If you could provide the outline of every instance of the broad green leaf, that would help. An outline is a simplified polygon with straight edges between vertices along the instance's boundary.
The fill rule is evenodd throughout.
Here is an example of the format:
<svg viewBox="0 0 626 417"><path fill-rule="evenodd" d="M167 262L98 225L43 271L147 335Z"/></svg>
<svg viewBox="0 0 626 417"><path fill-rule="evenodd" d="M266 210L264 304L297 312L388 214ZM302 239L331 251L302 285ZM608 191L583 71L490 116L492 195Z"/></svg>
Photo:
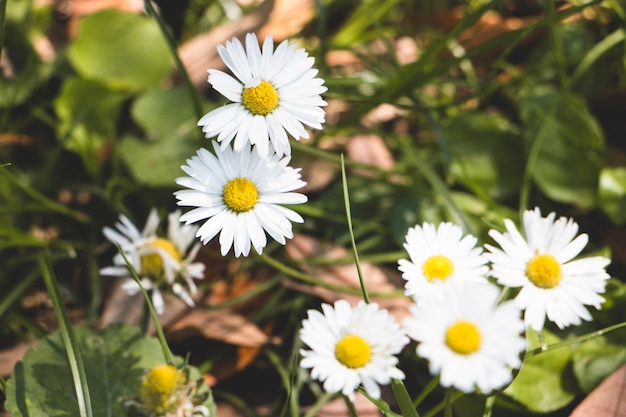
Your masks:
<svg viewBox="0 0 626 417"><path fill-rule="evenodd" d="M58 136L64 140L64 145L79 154L88 170L94 176L98 173L102 160L106 154L107 148L116 136L116 126L120 105L126 98L126 94L114 91L99 83L78 78L67 78L59 94L54 103L55 110L60 120Z"/></svg>
<svg viewBox="0 0 626 417"><path fill-rule="evenodd" d="M598 195L599 205L601 209L611 220L615 225L622 225L626 220L626 168L616 168L604 167L601 173L600 177Z"/></svg>
<svg viewBox="0 0 626 417"><path fill-rule="evenodd" d="M139 328L126 325L115 325L98 334L86 327L75 327L76 340L85 364L85 371L91 396L94 417L122 416L126 413L119 399L138 396L142 378L145 370L165 361L157 339L143 336ZM14 417L28 416L73 417L78 415L78 408L68 363L60 333L56 332L42 340L25 354L24 359L17 364L7 386L7 400L5 405Z"/></svg>
<svg viewBox="0 0 626 417"><path fill-rule="evenodd" d="M113 88L135 91L157 86L172 69L169 50L156 22L148 17L115 10L104 10L87 16L80 24L79 35L70 47L68 52L71 63L83 77L102 82Z"/></svg>
<svg viewBox="0 0 626 417"><path fill-rule="evenodd" d="M444 131L452 157L451 175L472 189L482 193L486 193L489 198L498 199L509 197L519 192L524 169L523 160L520 156L523 152L523 144L520 135L513 131L512 126L502 117L480 113L461 113L458 117L454 118Z"/></svg>
<svg viewBox="0 0 626 417"><path fill-rule="evenodd" d="M574 204L587 208L594 206L599 176L603 161L604 139L598 124L589 111L583 99L572 93L544 90L521 100L520 107L520 115L524 124L524 135L530 149L530 155L537 154L536 160L530 159L528 168L536 185L550 198L559 202Z"/></svg>
<svg viewBox="0 0 626 417"><path fill-rule="evenodd" d="M171 90L156 90L147 92L136 100L132 108L132 116L136 123L143 128L147 136L147 140L128 135L123 138L119 147L122 156L133 175L138 181L144 184L154 186L175 186L174 179L185 174L180 167L185 164L186 160L194 155L198 145L204 143L205 147L209 146L210 142L202 138L202 132L196 125L192 103L186 91L181 88Z"/></svg>
<svg viewBox="0 0 626 417"><path fill-rule="evenodd" d="M560 409L570 403L575 397L578 392L578 388L575 383L570 368L572 354L570 348L560 348L544 352L532 357L525 359L519 372L511 384L504 390L504 394L525 406L530 412L545 413ZM529 329L527 330L528 350L532 350L539 345L536 333ZM548 345L561 341L558 337L544 330L544 334Z"/></svg>
<svg viewBox="0 0 626 417"><path fill-rule="evenodd" d="M587 341L576 347L572 357L573 363L573 371L577 381L582 390L587 393L591 392L605 378L626 362L626 346L611 343L607 337L596 337Z"/></svg>

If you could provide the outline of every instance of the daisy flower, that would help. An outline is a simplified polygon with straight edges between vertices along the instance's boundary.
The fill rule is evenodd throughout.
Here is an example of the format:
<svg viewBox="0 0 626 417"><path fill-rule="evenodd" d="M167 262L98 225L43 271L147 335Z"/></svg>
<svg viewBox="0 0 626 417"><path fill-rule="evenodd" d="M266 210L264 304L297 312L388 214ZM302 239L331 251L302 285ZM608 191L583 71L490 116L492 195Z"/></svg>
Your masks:
<svg viewBox="0 0 626 417"><path fill-rule="evenodd" d="M399 269L402 273L403 278L407 281L405 285L406 294L414 297L416 301L428 297L431 292L436 291L443 283L459 280L485 282L489 269L486 265L487 260L482 254L482 248L476 247L477 239L471 235L463 235L462 229L458 226L451 223L443 222L437 227L430 223L425 223L421 226L417 225L409 229L405 239L404 247L409 255L411 261L403 259L399 260Z"/></svg>
<svg viewBox="0 0 626 417"><path fill-rule="evenodd" d="M354 392L361 384L371 397L380 398L380 388L378 384L389 384L392 379L404 379L404 373L396 367L398 361L396 356L409 341L404 332L392 316L385 310L380 310L377 304L365 304L362 300L358 305L353 307L345 300L337 300L334 305L322 304L322 312L310 309L300 332L300 339L312 349L299 351L302 356L301 367L311 369L311 377L322 382L325 390L330 393L340 392L354 401Z"/></svg>
<svg viewBox="0 0 626 417"><path fill-rule="evenodd" d="M577 236L579 226L574 220L561 217L555 220L556 214L551 212L547 217L542 217L539 208L523 212L523 236L516 228L512 220L504 219L506 233L490 230L489 235L500 245L501 249L486 244L489 253L485 254L492 263L492 274L500 285L521 289L515 300L516 304L525 311L524 317L526 325L539 332L544 326L546 316L560 328L581 323L581 319L591 320L591 316L585 306L590 305L598 309L604 300L599 294L604 292L606 280L610 277L604 270L611 260L598 256L572 260L581 252L588 242L588 236L584 233Z"/></svg>
<svg viewBox="0 0 626 417"><path fill-rule="evenodd" d="M500 291L493 285L487 283L467 282L456 282L445 286L421 303L411 307L411 315L403 323L408 335L419 343L416 350L417 355L428 360L431 374L440 376L440 384L445 387L453 387L467 393L478 391L486 394L501 388L512 381L512 371L521 366L520 354L525 348L525 340L520 334L525 330L520 311L511 300L496 306Z"/></svg>
<svg viewBox="0 0 626 417"><path fill-rule="evenodd" d="M235 256L248 256L251 246L260 254L267 243L266 232L275 240L284 245L287 238L293 238L291 222L303 223L303 217L280 204L299 204L308 201L306 196L292 191L303 187L306 183L300 179L300 170L288 167L289 157L280 158L277 154L267 159L252 151L250 144L245 144L239 153L228 147L223 149L213 140L214 155L205 149L201 149L182 168L190 176L175 179L178 184L191 189L174 192L179 205L196 207L182 216L180 220L188 224L207 219L198 230L196 235L205 244L220 232L219 241L223 257L233 246Z"/></svg>
<svg viewBox="0 0 626 417"><path fill-rule="evenodd" d="M256 35L249 33L246 37L246 51L238 39L234 38L223 46L218 46L218 53L236 78L218 70L213 69L209 70L208 82L219 92L232 102L206 114L198 122L207 138L216 136L224 149L234 138L234 148L238 151L242 150L245 142L254 145L261 156L267 156L275 152L280 156L290 155L291 151L287 133L298 140L309 137L304 125L320 130L325 120L325 114L321 107L327 105L320 95L327 90L322 79L316 77L318 71L312 68L315 58L309 57L304 49L296 49L295 45L284 41L274 50L273 38L268 35L265 40L261 51Z"/></svg>
<svg viewBox="0 0 626 417"><path fill-rule="evenodd" d="M164 306L162 291L174 293L192 308L194 303L190 295L198 291L193 279L203 279L205 265L194 261L201 244L192 245L195 239L196 227L181 225L179 219L181 214L180 209L168 215L168 224L167 237L159 237L156 232L160 222L156 209L152 209L142 232L125 216L121 214L115 228L104 227L103 233L109 241L119 244L124 254L139 276L143 287L151 292L152 303L157 313L162 314ZM103 275L127 277L122 287L128 294L133 295L140 291L140 287L130 275L127 265L122 255L118 252L113 259L114 266L105 267L99 271Z"/></svg>

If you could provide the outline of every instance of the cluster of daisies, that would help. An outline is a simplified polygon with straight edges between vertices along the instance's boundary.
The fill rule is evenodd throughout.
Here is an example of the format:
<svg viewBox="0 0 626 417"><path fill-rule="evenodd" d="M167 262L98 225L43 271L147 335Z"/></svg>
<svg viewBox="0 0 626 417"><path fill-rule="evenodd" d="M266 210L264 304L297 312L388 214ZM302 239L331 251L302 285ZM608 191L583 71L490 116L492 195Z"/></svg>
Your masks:
<svg viewBox="0 0 626 417"><path fill-rule="evenodd" d="M499 246L485 245L486 251L477 246L477 237L464 234L459 226L449 223L416 225L408 231L404 245L410 259L399 260L399 268L405 281L405 293L413 299L410 314L401 325L385 310L374 304L361 303L352 307L343 299L332 305L322 304L322 312L310 310L300 332L300 338L310 349L301 349L301 366L311 369L312 378L319 380L327 392L339 392L351 398L360 386L372 397L379 398L381 384L387 384L393 379L403 379L404 375L396 366L398 362L396 355L413 339L416 343L416 355L428 361L430 371L443 387L452 387L467 393L476 392L488 394L506 387L512 380L515 370L520 368L526 345L524 330L529 327L539 332L544 328L546 318L560 328L580 324L582 320L592 320L587 306L600 308L608 275L605 270L610 260L599 255L576 259L588 242L587 234L578 234L578 225L572 220L551 213L545 218L538 208L523 213L521 232L509 218L505 220L505 233L493 230L488 233ZM508 300L503 295L503 289L517 290L516 296Z"/></svg>
<svg viewBox="0 0 626 417"><path fill-rule="evenodd" d="M193 279L202 279L204 264L192 262L200 244L193 244L196 236L204 245L218 235L223 257L232 249L235 256L248 256L252 246L260 255L267 243L267 235L281 244L293 237L292 222L302 223L303 219L298 213L284 206L305 203L308 197L295 191L307 184L301 179L300 170L289 166L291 151L288 135L296 139L309 137L306 128L321 129L326 116L322 108L327 103L319 96L327 90L313 66L314 60L304 50L284 41L275 49L271 36L266 37L261 49L255 34L247 34L244 47L236 37L217 50L234 77L220 70L209 70L208 83L231 102L206 114L198 122L207 138L213 138L211 150L202 148L181 168L189 176L177 178L175 182L187 189L174 192L179 206L194 208L181 215L180 210L170 214L167 236L162 237L157 234L159 220L156 211L151 212L142 233L126 216L121 215L116 228L104 228L104 235L118 245L141 279L142 286L151 292L153 305L159 314L164 310L162 292L176 294L189 305L193 306L192 296L196 291ZM114 259L114 266L101 269L102 275L129 276L125 258L119 253ZM139 292L139 285L129 277L123 288L131 294ZM191 224L203 221L199 227Z"/></svg>
<svg viewBox="0 0 626 417"><path fill-rule="evenodd" d="M301 350L301 367L311 370L311 377L322 382L325 390L352 398L360 386L373 398L380 398L380 386L404 378L396 356L414 339L417 355L428 361L431 373L439 378L440 385L468 392L490 393L509 385L526 349L524 330L528 327L541 332L547 319L562 328L592 319L587 307L600 308L608 274L604 271L610 260L600 256L576 259L588 242L587 234L579 234L576 222L551 213L546 217L537 209L524 212L521 233L510 219L505 220L505 232L491 230L489 234L499 246L479 247L475 236L465 235L459 226L449 223L417 225L408 230L404 246L410 258L399 260L399 269L406 282L405 293L414 300L409 317L402 324L378 305L361 302L354 306L344 300L309 311L300 331L300 339L309 347ZM252 247L261 254L269 236L281 244L293 236L292 222L303 222L301 215L283 205L305 203L306 196L295 191L304 186L299 170L289 166L291 151L289 138L308 138L307 128L321 129L324 118L322 93L326 91L307 53L284 40L276 49L269 35L260 47L255 35L247 34L244 47L236 38L217 50L234 77L219 70L209 70L208 82L232 103L207 113L198 123L208 138L214 138L211 150L201 149L182 168L188 176L175 179L185 189L175 192L179 206L194 207L186 213L175 211L168 216L167 235L158 235L159 217L153 209L142 232L123 214L114 228L104 228L104 236L121 247L113 266L102 269L102 275L129 276L126 259L139 274L141 286L151 291L153 305L160 314L163 310L162 292L173 293L193 307L194 279L202 279L205 265L194 261L201 242L205 244L218 235L222 255L248 256ZM129 278L123 286L130 293L138 292L140 285ZM184 385L166 392L175 396L187 392ZM503 296L505 288L517 290L513 300ZM176 372L166 367L161 374Z"/></svg>

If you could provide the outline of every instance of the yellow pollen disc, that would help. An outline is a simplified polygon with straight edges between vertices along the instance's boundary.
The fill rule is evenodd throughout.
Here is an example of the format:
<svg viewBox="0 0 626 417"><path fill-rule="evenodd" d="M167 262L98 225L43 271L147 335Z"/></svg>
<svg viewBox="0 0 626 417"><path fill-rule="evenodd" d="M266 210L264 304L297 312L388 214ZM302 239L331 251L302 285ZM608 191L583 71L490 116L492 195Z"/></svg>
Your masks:
<svg viewBox="0 0 626 417"><path fill-rule="evenodd" d="M368 363L371 357L371 348L367 341L356 335L346 335L338 341L335 347L335 355L338 361L349 368L358 368L362 367Z"/></svg>
<svg viewBox="0 0 626 417"><path fill-rule="evenodd" d="M143 404L150 409L154 411L159 415L169 411L172 407L176 405L172 398L185 384L185 378L183 372L177 369L173 365L165 364L155 366L144 376L140 391L140 397Z"/></svg>
<svg viewBox="0 0 626 417"><path fill-rule="evenodd" d="M245 212L251 210L256 205L259 196L258 191L254 183L250 179L238 177L229 181L224 188L223 193L223 200L227 207L236 212Z"/></svg>
<svg viewBox="0 0 626 417"><path fill-rule="evenodd" d="M163 259L158 253L154 252L141 256L141 270L142 274L157 278L163 276ZM174 259L179 262L182 261L181 255L170 240L158 238L147 245L148 247L155 248L159 248L164 251Z"/></svg>
<svg viewBox="0 0 626 417"><path fill-rule="evenodd" d="M431 256L423 263L422 268L423 275L431 282L437 279L445 281L454 271L454 266L451 260L447 257L439 254Z"/></svg>
<svg viewBox="0 0 626 417"><path fill-rule="evenodd" d="M457 353L466 355L475 352L480 347L481 337L479 330L474 324L466 321L458 321L448 328L445 335L445 343L450 349Z"/></svg>
<svg viewBox="0 0 626 417"><path fill-rule="evenodd" d="M272 84L267 81L261 81L258 86L254 87L244 88L242 95L242 103L246 109L248 109L253 115L262 115L264 116L270 113L278 107L279 99L277 91Z"/></svg>
<svg viewBox="0 0 626 417"><path fill-rule="evenodd" d="M526 275L531 282L537 287L547 289L556 287L559 283L562 276L561 265L552 255L546 254L535 255L527 264L526 269Z"/></svg>

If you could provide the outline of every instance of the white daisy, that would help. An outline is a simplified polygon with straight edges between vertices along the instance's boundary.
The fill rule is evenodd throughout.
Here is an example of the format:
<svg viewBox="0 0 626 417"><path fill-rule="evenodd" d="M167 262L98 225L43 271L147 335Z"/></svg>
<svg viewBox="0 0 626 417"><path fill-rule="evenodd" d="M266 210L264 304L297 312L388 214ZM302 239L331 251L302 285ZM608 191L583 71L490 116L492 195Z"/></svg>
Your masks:
<svg viewBox="0 0 626 417"><path fill-rule="evenodd" d="M311 377L322 382L325 390L330 393L340 392L353 400L355 391L361 384L371 397L380 398L380 388L378 384L389 384L392 379L404 379L404 373L396 367L398 361L396 356L409 341L404 332L392 316L385 310L380 310L377 304L366 304L361 301L358 305L353 307L345 300L337 300L334 305L322 304L323 314L315 310L309 310L307 319L303 320L303 326L300 332L300 339L312 349L299 351L302 356L301 367L311 369Z"/></svg>
<svg viewBox="0 0 626 417"><path fill-rule="evenodd" d="M416 301L427 298L431 292L436 291L443 283L460 280L486 282L486 276L489 270L486 264L487 260L482 254L482 248L476 247L477 239L471 235L463 236L462 228L451 223L443 222L437 227L430 223L425 223L421 226L417 225L409 230L406 236L404 246L411 260L399 259L399 269L402 273L403 278L407 281L405 285L406 294L414 297Z"/></svg>
<svg viewBox="0 0 626 417"><path fill-rule="evenodd" d="M168 215L168 226L167 237L158 237L157 230L160 221L156 209L152 209L142 232L124 215L120 215L116 228L105 227L103 232L109 241L119 244L124 254L139 276L143 287L151 292L152 304L159 315L163 313L164 303L161 291L174 293L193 308L194 303L190 295L196 293L197 289L193 279L203 279L205 264L193 262L201 245L197 244L192 246L197 228L192 226L181 225L179 219L181 214L180 209ZM139 286L130 276L129 271L122 255L118 252L113 259L114 266L105 267L99 271L103 275L128 277L121 287L132 296L140 290Z"/></svg>
<svg viewBox="0 0 626 417"><path fill-rule="evenodd" d="M219 92L233 102L208 113L199 120L198 125L203 127L203 131L208 139L217 135L217 141L222 143L222 148L226 147L234 138L234 149L240 151L247 142L255 146L261 156L267 156L275 152L280 156L290 155L291 151L287 133L296 139L309 137L304 125L320 130L325 120L325 115L321 107L327 105L320 95L327 90L322 79L316 77L318 71L312 68L315 58L309 57L304 49L296 49L295 45L284 41L274 50L272 37L268 35L264 42L262 52L255 35L250 33L246 37L246 51L238 39L234 38L224 46L218 46L218 53L236 78L218 70L209 70L208 82Z"/></svg>
<svg viewBox="0 0 626 417"><path fill-rule="evenodd" d="M504 219L506 233L501 233L492 229L489 234L503 249L485 245L489 251L486 255L492 263L492 274L500 284L509 287L522 288L515 298L516 305L525 310L525 324L539 332L544 326L546 316L560 328L581 323L581 319L591 320L591 316L585 305L591 305L598 309L605 299L598 294L604 292L606 280L610 277L604 270L611 260L598 256L572 260L581 252L588 242L588 236L584 233L577 236L578 224L571 219L561 217L555 220L556 213L551 213L546 217L542 217L539 208L523 212L523 236L516 228L512 220Z"/></svg>
<svg viewBox="0 0 626 417"><path fill-rule="evenodd" d="M445 387L454 387L467 393L477 391L487 393L502 388L512 380L512 371L521 366L520 354L525 348L525 339L520 334L525 330L520 311L511 300L496 306L500 291L493 285L487 283L465 282L456 282L445 286L418 305L413 305L411 309L412 315L403 322L409 337L419 342L416 354L428 360L431 374L440 376L440 384Z"/></svg>
<svg viewBox="0 0 626 417"><path fill-rule="evenodd" d="M289 157L280 158L277 154L266 160L251 150L250 144L245 144L239 153L228 147L222 150L214 140L213 145L216 156L205 149L200 149L182 168L190 176L175 179L178 184L191 189L174 192L179 205L196 207L182 216L180 220L188 224L207 219L198 230L196 236L205 244L220 232L221 255L226 255L232 246L236 257L241 255L248 256L251 246L260 254L267 243L265 232L284 246L287 238L293 238L291 222L303 223L303 217L280 204L300 204L307 201L307 197L303 194L291 192L307 184L300 178L300 170L288 167Z"/></svg>

